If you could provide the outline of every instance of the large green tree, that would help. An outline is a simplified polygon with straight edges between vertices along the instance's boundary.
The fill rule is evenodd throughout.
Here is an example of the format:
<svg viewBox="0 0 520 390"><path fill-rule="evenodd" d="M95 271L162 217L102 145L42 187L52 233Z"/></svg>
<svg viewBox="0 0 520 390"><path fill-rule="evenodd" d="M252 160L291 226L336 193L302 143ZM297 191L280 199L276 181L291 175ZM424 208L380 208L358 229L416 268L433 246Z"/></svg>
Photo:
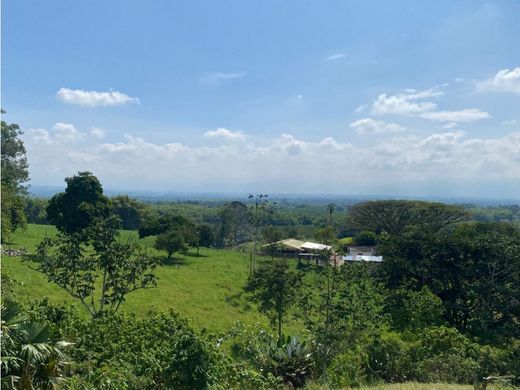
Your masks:
<svg viewBox="0 0 520 390"><path fill-rule="evenodd" d="M159 234L156 238L154 247L158 250L163 250L167 252L167 257L169 261L175 252L181 252L186 250L186 244L184 236L182 232L178 230L170 230L163 233Z"/></svg>
<svg viewBox="0 0 520 390"><path fill-rule="evenodd" d="M359 230L367 230L377 232L375 233L385 232L392 235L400 234L410 227L414 227L421 226L422 229L434 232L445 227L468 219L468 213L459 207L439 203L419 201L397 200L385 200L381 201L371 201L359 203L352 206L348 212L348 218L353 227Z"/></svg>
<svg viewBox="0 0 520 390"><path fill-rule="evenodd" d="M128 195L119 195L111 198L112 205L115 213L118 215L122 222L122 228L128 230L134 230L138 229L142 221L145 210L145 205L137 200L129 197Z"/></svg>
<svg viewBox="0 0 520 390"><path fill-rule="evenodd" d="M2 242L8 241L11 237L13 232L19 228L25 228L26 224L26 219L23 211L27 194L27 183L29 179L28 165L26 155L26 151L23 142L19 137L23 134L18 124L8 124L2 120L1 123L1 226Z"/></svg>
<svg viewBox="0 0 520 390"><path fill-rule="evenodd" d="M392 291L403 289L419 291L425 286L442 300L445 318L449 324L484 340L504 340L520 337L520 249L520 231L508 223L500 223L468 222L433 234L422 229L415 229L399 236L390 237L380 245L379 251L385 259L380 268L387 286Z"/></svg>
<svg viewBox="0 0 520 390"><path fill-rule="evenodd" d="M76 175L65 179L67 186L64 192L59 193L53 196L50 200L47 207L47 216L50 222L56 226L59 231L68 234L77 233L83 231L94 223L95 219L104 218L110 214L111 210L110 200L104 195L101 183L91 172L80 172Z"/></svg>

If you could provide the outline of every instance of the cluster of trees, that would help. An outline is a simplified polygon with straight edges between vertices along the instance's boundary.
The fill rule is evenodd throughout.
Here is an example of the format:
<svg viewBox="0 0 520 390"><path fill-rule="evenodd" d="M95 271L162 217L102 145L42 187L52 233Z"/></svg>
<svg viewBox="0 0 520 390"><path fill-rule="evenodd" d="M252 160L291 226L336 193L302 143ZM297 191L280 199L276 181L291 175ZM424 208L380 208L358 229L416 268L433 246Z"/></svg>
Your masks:
<svg viewBox="0 0 520 390"><path fill-rule="evenodd" d="M264 263L249 279L245 290L277 331L276 341L288 347L283 330L288 322L302 324L309 338L302 341L312 361L297 359L307 378L319 378L335 386L352 386L379 380L394 382L410 380L474 383L489 375L507 376L514 381L520 381L520 331L520 231L509 223L483 222L470 221L464 209L435 203L398 201L379 201L360 204L352 208L348 218L360 232L355 238L358 242L373 241L385 261L381 264L352 264L337 268L324 261L322 266L292 266L283 258ZM245 352L263 348L247 344L237 347L241 355L261 367L266 354L250 356ZM283 379L295 386L302 382L301 376L289 375L296 370L293 362L284 362Z"/></svg>

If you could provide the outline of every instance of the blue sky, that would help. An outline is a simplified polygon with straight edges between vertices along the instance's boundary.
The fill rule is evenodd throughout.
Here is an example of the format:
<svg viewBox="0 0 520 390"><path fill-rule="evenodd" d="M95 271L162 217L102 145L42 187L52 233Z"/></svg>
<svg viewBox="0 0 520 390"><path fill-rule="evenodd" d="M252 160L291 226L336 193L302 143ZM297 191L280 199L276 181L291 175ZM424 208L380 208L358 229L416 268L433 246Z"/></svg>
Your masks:
<svg viewBox="0 0 520 390"><path fill-rule="evenodd" d="M2 1L2 101L7 121L19 123L24 128L33 185L59 185L78 170L91 170L107 187L128 190L239 192L243 191L360 194L520 197L520 2L516 1L398 1L181 1Z"/></svg>

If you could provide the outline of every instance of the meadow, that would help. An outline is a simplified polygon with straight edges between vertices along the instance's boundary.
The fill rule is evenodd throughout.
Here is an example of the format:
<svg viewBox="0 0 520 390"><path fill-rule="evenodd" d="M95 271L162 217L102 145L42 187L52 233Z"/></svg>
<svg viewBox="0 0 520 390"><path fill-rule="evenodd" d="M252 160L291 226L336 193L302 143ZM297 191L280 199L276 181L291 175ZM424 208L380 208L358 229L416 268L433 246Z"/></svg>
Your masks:
<svg viewBox="0 0 520 390"><path fill-rule="evenodd" d="M158 267L156 273L158 279L156 288L136 291L128 295L128 299L121 307L122 312L133 313L141 317L148 317L158 312L174 309L191 320L194 327L200 329L205 328L211 331L226 331L238 320L248 324L257 323L267 326L267 321L245 297L243 291L249 272L249 254L244 252L201 248L198 256L195 249L190 249L186 254L175 254L173 260L167 263L165 253L153 249L154 236L139 240L135 231L121 231L120 240L134 239L149 250L152 255L163 259L162 265ZM21 257L3 256L3 268L13 281L13 296L22 303L46 297L54 304L70 303L76 306L80 312L85 312L81 305L58 286L48 282L45 276L36 269L37 262L23 261ZM46 236L54 236L56 232L55 226L29 224L26 231L17 231L11 243L4 245L4 249L26 248L30 255L34 253L37 245Z"/></svg>

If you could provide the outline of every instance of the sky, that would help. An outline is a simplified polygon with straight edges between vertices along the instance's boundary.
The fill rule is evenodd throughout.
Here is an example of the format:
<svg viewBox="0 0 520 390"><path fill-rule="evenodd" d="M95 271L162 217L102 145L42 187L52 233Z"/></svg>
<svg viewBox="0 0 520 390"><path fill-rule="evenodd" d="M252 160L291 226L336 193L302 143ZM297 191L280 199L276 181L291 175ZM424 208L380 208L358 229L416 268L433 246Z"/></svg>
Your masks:
<svg viewBox="0 0 520 390"><path fill-rule="evenodd" d="M26 146L32 186L63 186L64 178L86 170L99 177L105 188L126 191L303 193L354 195L520 197L520 1L371 1L362 0L167 1L64 1L2 0L2 106L7 112L3 120L20 124Z"/></svg>

